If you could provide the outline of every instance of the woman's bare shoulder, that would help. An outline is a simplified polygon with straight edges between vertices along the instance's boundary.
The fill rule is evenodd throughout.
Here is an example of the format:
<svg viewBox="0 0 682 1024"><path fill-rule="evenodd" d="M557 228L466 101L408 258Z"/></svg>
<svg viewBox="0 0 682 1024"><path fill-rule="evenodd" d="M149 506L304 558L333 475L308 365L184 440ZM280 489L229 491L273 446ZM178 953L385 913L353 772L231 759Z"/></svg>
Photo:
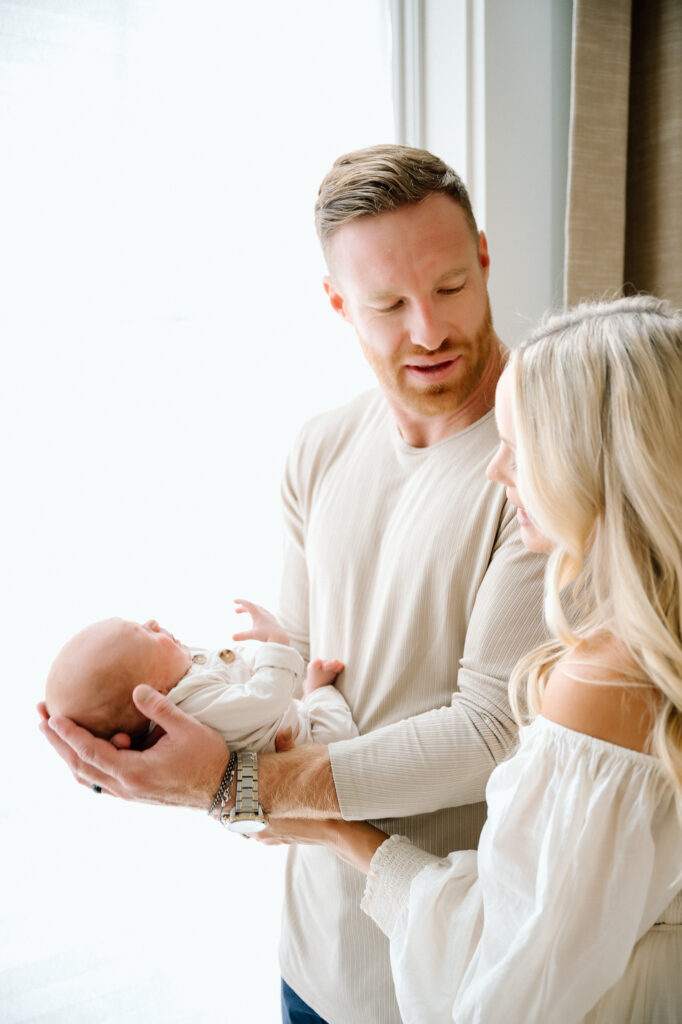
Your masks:
<svg viewBox="0 0 682 1024"><path fill-rule="evenodd" d="M651 683L637 675L636 667L623 647L611 637L600 636L585 641L569 653L554 667L544 690L540 712L542 716L567 728L637 751L650 752L649 741L655 717L657 691Z"/></svg>

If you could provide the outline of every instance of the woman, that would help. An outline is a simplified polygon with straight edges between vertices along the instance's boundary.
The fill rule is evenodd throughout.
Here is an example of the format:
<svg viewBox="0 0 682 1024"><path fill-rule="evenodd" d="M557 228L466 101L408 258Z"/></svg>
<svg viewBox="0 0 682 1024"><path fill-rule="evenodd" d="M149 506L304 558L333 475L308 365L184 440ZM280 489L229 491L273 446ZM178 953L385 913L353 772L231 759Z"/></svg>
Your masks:
<svg viewBox="0 0 682 1024"><path fill-rule="evenodd" d="M517 508L522 539L529 549L550 552L546 580L546 617L554 639L524 658L509 683L512 705L522 728L519 751L494 771L487 789L489 815L477 852L456 852L443 861L362 822L272 822L283 840L326 844L369 876L362 905L389 937L399 1006L405 1022L558 1022L671 1022L682 1018L682 316L655 298L639 297L581 307L549 320L514 354L498 385L496 411L501 444L487 471ZM571 587L579 613L568 622L560 599Z"/></svg>

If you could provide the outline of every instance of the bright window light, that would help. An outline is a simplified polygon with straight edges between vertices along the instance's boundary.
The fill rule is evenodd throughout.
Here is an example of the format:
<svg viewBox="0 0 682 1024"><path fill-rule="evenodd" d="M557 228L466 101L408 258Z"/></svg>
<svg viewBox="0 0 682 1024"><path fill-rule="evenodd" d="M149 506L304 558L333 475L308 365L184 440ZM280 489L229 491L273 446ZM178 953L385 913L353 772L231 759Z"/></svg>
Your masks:
<svg viewBox="0 0 682 1024"><path fill-rule="evenodd" d="M319 179L341 152L393 138L388 3L383 0L262 0L259 4L211 0L34 0L0 3L0 131L3 142L0 199L0 326L3 338L3 546L6 726L2 744L3 893L0 926L2 1020L62 1022L273 1022L280 1000L277 954L284 851L246 844L197 813L124 804L79 788L37 731L35 710L51 660L66 639L87 623L109 615L158 619L190 644L223 645L237 627L231 598L244 596L276 608L280 568L279 482L286 453L304 419L373 385L351 331L330 311L320 283L324 271L311 218Z"/></svg>

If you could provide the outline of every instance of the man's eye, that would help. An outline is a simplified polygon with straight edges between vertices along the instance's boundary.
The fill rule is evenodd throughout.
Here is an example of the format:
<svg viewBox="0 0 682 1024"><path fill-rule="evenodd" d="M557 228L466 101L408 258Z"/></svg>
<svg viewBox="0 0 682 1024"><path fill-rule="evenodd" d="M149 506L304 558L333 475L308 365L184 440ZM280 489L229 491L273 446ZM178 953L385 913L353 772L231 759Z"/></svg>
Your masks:
<svg viewBox="0 0 682 1024"><path fill-rule="evenodd" d="M445 288L440 289L441 293L446 295L455 294L463 290L463 285L455 287Z"/></svg>
<svg viewBox="0 0 682 1024"><path fill-rule="evenodd" d="M403 300L397 300L395 303L388 307L383 308L379 309L379 312L384 313L389 313L395 311L401 307L403 303Z"/></svg>

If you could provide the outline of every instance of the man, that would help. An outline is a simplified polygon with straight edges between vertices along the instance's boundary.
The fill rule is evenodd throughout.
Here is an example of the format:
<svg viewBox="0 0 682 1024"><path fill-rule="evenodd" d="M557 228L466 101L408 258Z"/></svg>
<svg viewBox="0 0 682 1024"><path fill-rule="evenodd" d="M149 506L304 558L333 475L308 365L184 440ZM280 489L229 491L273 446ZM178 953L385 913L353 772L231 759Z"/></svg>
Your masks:
<svg viewBox="0 0 682 1024"><path fill-rule="evenodd" d="M260 801L269 815L370 818L387 832L400 832L437 855L475 846L485 817L484 788L491 770L510 750L516 734L505 691L514 662L541 639L542 562L522 549L513 512L500 489L483 474L497 443L493 409L495 386L504 362L504 349L493 329L487 292L489 260L485 236L478 231L465 187L451 169L429 153L404 147L381 146L340 157L323 182L316 207L317 228L330 272L323 283L333 309L353 326L381 387L306 425L289 459L283 487L286 528L286 552L280 612L283 626L303 655L328 650L347 665L339 684L362 735L327 747L313 746L259 758ZM324 850L301 846L290 853L281 954L284 1020L360 1024L398 1021L385 939L360 910L361 878ZM227 765L223 740L143 688L136 691L141 709L167 732L148 752L117 750L61 718L42 726L80 781L120 796L208 808Z"/></svg>

